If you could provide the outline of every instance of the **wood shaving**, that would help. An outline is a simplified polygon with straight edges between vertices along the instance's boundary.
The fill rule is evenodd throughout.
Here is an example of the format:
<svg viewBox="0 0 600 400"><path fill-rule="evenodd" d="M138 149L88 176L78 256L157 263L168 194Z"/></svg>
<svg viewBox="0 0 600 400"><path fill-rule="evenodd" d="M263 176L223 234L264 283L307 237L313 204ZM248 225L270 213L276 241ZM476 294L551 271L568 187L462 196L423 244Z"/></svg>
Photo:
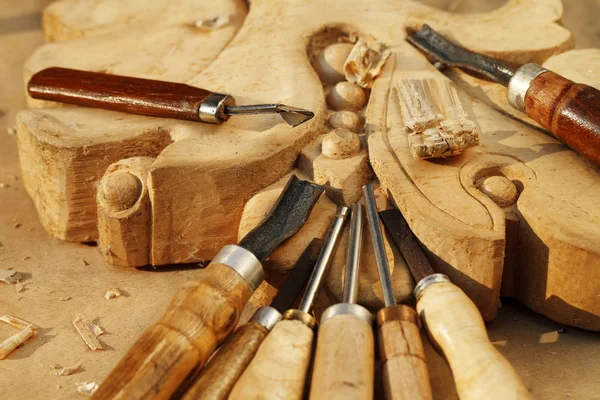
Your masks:
<svg viewBox="0 0 600 400"><path fill-rule="evenodd" d="M16 317L8 315L0 316L0 321L4 322L12 326L21 330L5 340L0 345L0 360L3 359L14 350L22 345L35 335L37 334L38 328L34 325Z"/></svg>
<svg viewBox="0 0 600 400"><path fill-rule="evenodd" d="M121 296L121 293L119 289L117 288L112 288L107 290L104 296L107 300Z"/></svg>
<svg viewBox="0 0 600 400"><path fill-rule="evenodd" d="M103 334L104 332L101 327L97 324L92 323L91 328L93 332L96 336L99 336Z"/></svg>
<svg viewBox="0 0 600 400"><path fill-rule="evenodd" d="M24 286L19 282L21 281L17 281L16 286L15 288L17 293L19 293L23 291L24 290Z"/></svg>
<svg viewBox="0 0 600 400"><path fill-rule="evenodd" d="M102 350L104 349L102 345L97 338L97 336L94 332L93 324L82 314L78 313L73 323L73 324L84 341L92 351L98 350Z"/></svg>
<svg viewBox="0 0 600 400"><path fill-rule="evenodd" d="M13 226L13 228L17 229L18 228L22 226L22 223L15 223Z"/></svg>
<svg viewBox="0 0 600 400"><path fill-rule="evenodd" d="M31 256L23 256L21 260L24 261L31 259Z"/></svg>
<svg viewBox="0 0 600 400"><path fill-rule="evenodd" d="M71 297L69 296L62 296L64 297L60 297L59 300L62 301L67 301L71 299Z"/></svg>
<svg viewBox="0 0 600 400"><path fill-rule="evenodd" d="M67 366L63 367L59 365L55 364L50 367L53 371L52 370L51 375L56 376L68 376L73 374L78 371L81 367L81 363L76 364L76 365L68 367Z"/></svg>
<svg viewBox="0 0 600 400"><path fill-rule="evenodd" d="M400 79L397 85L397 89L403 121L409 134L408 139L410 150L415 159L443 158L461 154L463 150L479 145L479 135L476 124L467 118L467 114L463 108L456 90L446 79Z"/></svg>
<svg viewBox="0 0 600 400"><path fill-rule="evenodd" d="M7 133L10 135L15 135L16 133L16 127L10 127L8 128L7 129Z"/></svg>
<svg viewBox="0 0 600 400"><path fill-rule="evenodd" d="M18 272L6 269L0 269L0 281L10 285L16 284L18 281L22 279L22 277Z"/></svg>
<svg viewBox="0 0 600 400"><path fill-rule="evenodd" d="M89 397L93 396L96 391L97 391L99 387L97 383L95 382L79 382L75 384L78 392L83 394Z"/></svg>
<svg viewBox="0 0 600 400"><path fill-rule="evenodd" d="M212 30L216 30L221 28L227 25L231 22L231 15L227 14L223 14L213 18L203 19L198 20L194 23L194 27L209 31Z"/></svg>
<svg viewBox="0 0 600 400"><path fill-rule="evenodd" d="M352 50L348 56L344 65L344 72L347 81L354 83L364 88L370 88L374 80L380 73L391 52L388 46L382 42L376 41L368 44L364 41L359 39L355 44Z"/></svg>

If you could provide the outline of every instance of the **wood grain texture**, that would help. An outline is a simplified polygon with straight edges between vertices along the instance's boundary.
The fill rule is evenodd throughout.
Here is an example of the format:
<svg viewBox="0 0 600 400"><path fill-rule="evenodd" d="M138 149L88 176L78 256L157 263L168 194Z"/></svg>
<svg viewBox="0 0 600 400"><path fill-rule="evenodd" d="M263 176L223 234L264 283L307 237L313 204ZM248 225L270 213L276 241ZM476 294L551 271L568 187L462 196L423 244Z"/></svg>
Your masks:
<svg viewBox="0 0 600 400"><path fill-rule="evenodd" d="M274 399L299 400L303 398L304 387L308 368L311 358L313 339L314 335L313 330L298 320L282 320L276 325L263 342L255 356L234 387L229 397L230 400L262 399Z"/></svg>
<svg viewBox="0 0 600 400"><path fill-rule="evenodd" d="M265 327L255 322L248 322L237 329L234 334L229 337L219 349L182 398L186 400L220 400L227 399L233 387L254 356L256 352L268 333Z"/></svg>
<svg viewBox="0 0 600 400"><path fill-rule="evenodd" d="M43 70L33 75L27 86L29 95L33 98L41 100L59 102L83 106L150 116L199 121L198 111L201 103L211 92L184 84L178 83L122 76L57 67L52 67Z"/></svg>
<svg viewBox="0 0 600 400"><path fill-rule="evenodd" d="M458 395L463 400L487 399L492 400L532 399L531 395L511 365L490 342L481 315L473 303L461 289L451 283L435 283L424 289L417 301L417 311L426 327L430 337L442 351L451 368Z"/></svg>
<svg viewBox="0 0 600 400"><path fill-rule="evenodd" d="M389 318L381 317L393 308L406 308L397 313L398 317L404 314L409 306L391 306L381 310L377 316L378 325L377 330L377 336L379 352L379 357L382 362L383 387L386 400L432 400L432 393L424 350L419 328L416 324L414 319ZM414 317L418 318L413 310Z"/></svg>
<svg viewBox="0 0 600 400"><path fill-rule="evenodd" d="M320 326L314 363L310 393L310 400L367 400L373 398L374 382L374 342L372 325L353 315L339 315L327 320Z"/></svg>
<svg viewBox="0 0 600 400"><path fill-rule="evenodd" d="M104 381L93 398L98 399L126 398L131 399L168 399L178 388L190 372L201 368L216 348L236 326L242 310L250 295L248 284L237 272L224 264L210 264L198 280L189 283L175 295L165 313L159 321L146 330Z"/></svg>
<svg viewBox="0 0 600 400"><path fill-rule="evenodd" d="M531 83L525 97L525 106L527 115L542 125L570 147L597 165L600 165L600 91L588 85L575 83L549 70L535 78Z"/></svg>

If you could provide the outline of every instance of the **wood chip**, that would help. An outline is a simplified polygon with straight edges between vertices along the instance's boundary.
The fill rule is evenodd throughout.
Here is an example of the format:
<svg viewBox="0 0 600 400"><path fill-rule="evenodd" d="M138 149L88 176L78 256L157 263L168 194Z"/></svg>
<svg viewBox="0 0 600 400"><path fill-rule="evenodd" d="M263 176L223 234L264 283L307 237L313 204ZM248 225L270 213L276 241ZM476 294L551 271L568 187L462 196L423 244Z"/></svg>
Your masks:
<svg viewBox="0 0 600 400"><path fill-rule="evenodd" d="M64 297L60 297L59 300L62 301L67 301L71 299L71 297L69 296L62 296Z"/></svg>
<svg viewBox="0 0 600 400"><path fill-rule="evenodd" d="M77 382L79 383L75 383L78 392L83 394L89 397L93 396L96 391L97 391L99 387L97 383L95 382Z"/></svg>
<svg viewBox="0 0 600 400"><path fill-rule="evenodd" d="M92 323L91 328L93 332L96 336L99 336L103 334L104 332L101 327L97 324Z"/></svg>
<svg viewBox="0 0 600 400"><path fill-rule="evenodd" d="M344 64L344 73L347 80L364 88L370 88L374 80L380 73L391 52L388 46L379 41L375 41L369 44L362 40L358 40L348 56Z"/></svg>
<svg viewBox="0 0 600 400"><path fill-rule="evenodd" d="M93 324L82 314L78 313L73 323L73 324L84 341L88 346L92 350L102 350L104 349L102 345L97 338L94 332Z"/></svg>
<svg viewBox="0 0 600 400"><path fill-rule="evenodd" d="M68 376L73 374L78 371L81 367L81 363L69 367L67 366L63 367L59 365L55 364L50 367L53 371L52 370L51 375L58 376Z"/></svg>
<svg viewBox="0 0 600 400"><path fill-rule="evenodd" d="M107 290L104 296L107 300L121 296L121 293L119 289L117 288L111 288Z"/></svg>
<svg viewBox="0 0 600 400"><path fill-rule="evenodd" d="M19 293L23 291L24 290L24 286L19 282L21 281L17 281L16 286L15 288L17 293Z"/></svg>
<svg viewBox="0 0 600 400"><path fill-rule="evenodd" d="M31 259L31 256L24 256L20 259L23 261L25 261Z"/></svg>
<svg viewBox="0 0 600 400"><path fill-rule="evenodd" d="M18 228L22 226L22 223L15 223L13 226L13 228L17 229Z"/></svg>
<svg viewBox="0 0 600 400"><path fill-rule="evenodd" d="M83 259L82 258L81 263L84 266L89 266L90 264L87 260Z"/></svg>
<svg viewBox="0 0 600 400"><path fill-rule="evenodd" d="M14 350L24 344L32 337L37 334L38 327L28 322L13 316L5 315L0 317L0 321L4 322L12 326L21 330L5 340L0 345L0 360L3 359Z"/></svg>
<svg viewBox="0 0 600 400"><path fill-rule="evenodd" d="M0 188L6 188L10 187L10 185L3 182L0 182Z"/></svg>
<svg viewBox="0 0 600 400"><path fill-rule="evenodd" d="M231 22L231 16L228 14L225 14L212 18L198 20L194 23L194 27L209 31L212 30L216 30L227 25Z"/></svg>
<svg viewBox="0 0 600 400"><path fill-rule="evenodd" d="M18 272L6 269L0 269L0 281L10 285L16 284L18 281L22 279L21 275Z"/></svg>
<svg viewBox="0 0 600 400"><path fill-rule="evenodd" d="M10 127L8 128L7 129L7 133L10 135L15 135L16 133L16 127Z"/></svg>

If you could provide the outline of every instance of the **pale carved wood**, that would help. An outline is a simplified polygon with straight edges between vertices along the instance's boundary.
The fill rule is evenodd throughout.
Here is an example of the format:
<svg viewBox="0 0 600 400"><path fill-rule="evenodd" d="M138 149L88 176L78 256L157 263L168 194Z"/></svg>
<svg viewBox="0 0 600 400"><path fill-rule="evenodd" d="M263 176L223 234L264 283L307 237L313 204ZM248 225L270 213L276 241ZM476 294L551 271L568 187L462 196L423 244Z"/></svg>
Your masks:
<svg viewBox="0 0 600 400"><path fill-rule="evenodd" d="M55 237L75 241L97 240L96 184L111 163L130 157L157 157L149 170L148 193L152 208L149 262L155 265L208 260L226 243L235 242L244 204L254 194L289 172L302 148L329 129L325 91L310 62L319 40L327 42L328 30L374 38L390 45L392 53L371 91L364 115L370 161L385 190L401 209L415 233L428 250L436 269L447 274L473 298L486 320L494 317L503 273L512 293L528 306L560 322L599 330L596 275L598 260L598 172L548 136L527 127L460 93L462 105L480 128L481 145L449 160L432 162L409 160L394 90L396 77L413 72L444 80L417 51L404 42L405 27L425 22L467 47L514 63L539 62L573 47L572 35L558 24L563 11L559 0L512 1L490 13L454 15L410 1L377 0L369 3L369 12L363 14L364 5L361 1L285 2L253 1L248 14L244 2L231 0L207 3L181 2L177 8L158 1L142 10L134 2L124 8L118 0L89 4L65 0L53 4L45 13L46 38L53 42L39 49L25 65L25 79L47 66L59 66L177 81L236 95L238 103L279 102L314 110L316 118L293 130L276 117L239 117L217 126L112 113L31 101L29 106L42 108L20 112L17 126L24 185L33 199L44 227ZM500 208L478 189L474 181L488 173L499 174L517 182L519 199L509 210ZM193 23L222 14L231 14L231 24L212 32L198 32ZM474 90L471 95L486 98L485 92Z"/></svg>

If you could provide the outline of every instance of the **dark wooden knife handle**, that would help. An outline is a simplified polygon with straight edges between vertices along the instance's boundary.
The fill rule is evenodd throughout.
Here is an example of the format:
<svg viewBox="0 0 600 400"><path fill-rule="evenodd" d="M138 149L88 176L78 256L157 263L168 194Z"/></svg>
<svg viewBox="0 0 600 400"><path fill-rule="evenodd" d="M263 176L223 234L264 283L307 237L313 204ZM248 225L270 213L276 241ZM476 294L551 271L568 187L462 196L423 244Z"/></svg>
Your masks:
<svg viewBox="0 0 600 400"><path fill-rule="evenodd" d="M597 165L600 165L600 91L587 85L576 83L553 72L549 71L543 73L532 80L525 96L525 107L527 115L539 123L567 145Z"/></svg>
<svg viewBox="0 0 600 400"><path fill-rule="evenodd" d="M122 76L64 68L52 67L41 71L32 76L28 84L28 92L32 98L72 104L77 105L151 116L172 118L196 121L200 121L198 113L201 102L209 96L212 92L184 84Z"/></svg>

